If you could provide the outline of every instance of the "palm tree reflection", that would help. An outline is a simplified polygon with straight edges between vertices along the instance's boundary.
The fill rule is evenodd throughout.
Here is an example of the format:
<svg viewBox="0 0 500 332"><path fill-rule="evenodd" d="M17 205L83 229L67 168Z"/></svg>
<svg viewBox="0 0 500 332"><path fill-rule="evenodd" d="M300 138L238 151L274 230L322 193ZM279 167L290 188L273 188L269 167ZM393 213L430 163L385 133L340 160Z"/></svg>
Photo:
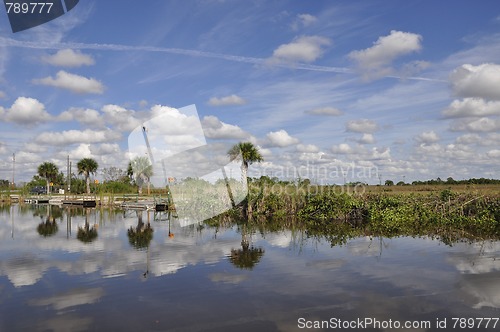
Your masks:
<svg viewBox="0 0 500 332"><path fill-rule="evenodd" d="M265 252L263 248L259 247L255 247L249 243L246 232L246 228L244 225L242 229L242 234L241 249L231 249L230 260L233 265L241 269L247 269L251 270L261 259Z"/></svg>
<svg viewBox="0 0 500 332"><path fill-rule="evenodd" d="M58 229L58 226L54 218L48 217L47 217L45 221L40 223L37 228L38 233L42 236L44 237L48 237L53 235L57 233Z"/></svg>
<svg viewBox="0 0 500 332"><path fill-rule="evenodd" d="M44 237L48 237L52 236L57 233L58 229L58 226L56 222L56 219L52 214L51 206L46 206L46 212L45 221L42 221L39 225L38 223L37 231L40 235ZM43 220L44 217L41 214L40 217ZM35 215L37 214L36 212Z"/></svg>
<svg viewBox="0 0 500 332"><path fill-rule="evenodd" d="M128 230L127 234L129 239L129 243L135 248L139 250L146 248L146 270L143 274L144 279L148 276L149 272L150 257L149 250L150 243L153 237L153 233L154 231L150 224L150 215L148 210L147 214L148 220L146 225L142 220L143 215L141 211L136 211L138 222L137 226L135 228L131 226Z"/></svg>
<svg viewBox="0 0 500 332"><path fill-rule="evenodd" d="M88 218L89 220L90 209L86 208L85 210L86 214L85 219L85 223L84 227L78 227L77 235L77 239L85 243L89 243L96 239L98 235L96 226L94 226L90 227Z"/></svg>
<svg viewBox="0 0 500 332"><path fill-rule="evenodd" d="M154 231L149 222L149 217L146 225L142 220L142 211L137 211L138 223L136 227L131 226L128 230L127 234L128 236L129 242L134 248L139 249L148 248L151 241L153 237L153 233Z"/></svg>

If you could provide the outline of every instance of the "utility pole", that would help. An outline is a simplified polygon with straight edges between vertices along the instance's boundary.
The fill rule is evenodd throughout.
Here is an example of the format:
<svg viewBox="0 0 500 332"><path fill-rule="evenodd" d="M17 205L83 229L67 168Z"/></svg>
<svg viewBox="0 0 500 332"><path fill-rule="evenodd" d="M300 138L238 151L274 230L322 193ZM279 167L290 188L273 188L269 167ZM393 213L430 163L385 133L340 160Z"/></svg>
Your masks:
<svg viewBox="0 0 500 332"><path fill-rule="evenodd" d="M13 163L12 170L12 189L15 189L15 153L13 153L12 162Z"/></svg>
<svg viewBox="0 0 500 332"><path fill-rule="evenodd" d="M67 187L65 191L65 197L66 199L68 192L69 194L69 184L70 178L69 161L69 154L67 157Z"/></svg>
<svg viewBox="0 0 500 332"><path fill-rule="evenodd" d="M72 172L71 171L72 167L72 163L70 160L69 165L69 170L68 185L68 193L71 193L71 176Z"/></svg>

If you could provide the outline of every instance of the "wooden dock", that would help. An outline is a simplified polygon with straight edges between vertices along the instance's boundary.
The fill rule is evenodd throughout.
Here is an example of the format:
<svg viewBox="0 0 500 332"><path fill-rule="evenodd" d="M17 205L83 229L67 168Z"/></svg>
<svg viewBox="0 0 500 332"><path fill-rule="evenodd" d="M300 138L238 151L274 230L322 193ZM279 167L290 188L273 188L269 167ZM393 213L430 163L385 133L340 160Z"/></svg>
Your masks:
<svg viewBox="0 0 500 332"><path fill-rule="evenodd" d="M81 207L91 208L96 207L97 204L95 198L94 200L76 199L65 199L67 200L62 200L62 204L64 205L83 206Z"/></svg>
<svg viewBox="0 0 500 332"><path fill-rule="evenodd" d="M24 201L25 203L36 204L48 204L50 199L49 197L27 197L29 198L25 198Z"/></svg>
<svg viewBox="0 0 500 332"><path fill-rule="evenodd" d="M121 203L120 207L127 209L146 210L153 209L155 205L153 201L149 201L143 200L145 201L138 200L140 201L125 201Z"/></svg>
<svg viewBox="0 0 500 332"><path fill-rule="evenodd" d="M89 195L80 196L76 195L78 196L65 196L61 201L63 205L80 206L81 206L85 208L93 208L97 206L97 201L96 197L92 195L88 196Z"/></svg>
<svg viewBox="0 0 500 332"><path fill-rule="evenodd" d="M121 208L126 209L145 210L166 211L169 209L168 204L161 202L163 203L147 200L142 200L144 201L138 200L140 201L132 202L122 202L120 205Z"/></svg>

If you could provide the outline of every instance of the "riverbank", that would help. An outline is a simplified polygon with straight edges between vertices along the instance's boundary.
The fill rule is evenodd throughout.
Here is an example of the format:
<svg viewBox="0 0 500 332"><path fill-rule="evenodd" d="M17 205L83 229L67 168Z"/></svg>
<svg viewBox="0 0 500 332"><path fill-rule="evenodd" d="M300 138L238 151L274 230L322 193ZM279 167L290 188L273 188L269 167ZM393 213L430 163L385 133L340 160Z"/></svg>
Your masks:
<svg viewBox="0 0 500 332"><path fill-rule="evenodd" d="M447 244L459 241L491 239L500 239L500 186L484 185L476 185L467 187L439 186L407 186L397 191L385 191L394 188L376 186L368 187L354 186L350 187L340 186L311 186L251 184L247 204L247 220L256 227L265 226L278 229L280 224L306 229L308 234L312 236L319 235L329 237L333 245L346 243L348 239L360 236L381 236L385 237L406 236L426 236L437 237ZM244 208L230 212L226 215L244 217ZM218 219L228 221L232 219L226 216Z"/></svg>

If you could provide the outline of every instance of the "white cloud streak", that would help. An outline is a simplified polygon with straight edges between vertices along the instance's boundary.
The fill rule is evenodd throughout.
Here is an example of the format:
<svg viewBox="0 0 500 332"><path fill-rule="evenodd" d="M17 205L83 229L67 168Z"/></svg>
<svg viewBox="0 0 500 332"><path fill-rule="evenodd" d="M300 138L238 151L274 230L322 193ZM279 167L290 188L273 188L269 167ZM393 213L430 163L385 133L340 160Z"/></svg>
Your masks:
<svg viewBox="0 0 500 332"><path fill-rule="evenodd" d="M213 97L209 99L208 104L212 106L223 106L238 105L242 105L246 103L246 100L234 94L231 95L222 97L218 98L219 97Z"/></svg>
<svg viewBox="0 0 500 332"><path fill-rule="evenodd" d="M265 66L271 66L299 70L345 74L355 74L353 70L347 67L342 67L322 66L303 63L275 62L270 63L269 59L210 52L196 50L175 48L169 48L149 46L135 46L119 44L99 44L95 43L91 44L79 43L57 43L39 42L21 41L8 38L0 37L0 47L14 47L36 49L47 49L51 50L70 49L111 51L122 52L154 52L197 57L212 58L242 63L246 63ZM403 77L407 80L432 81L443 82L443 80L415 76ZM391 78L401 79L396 75L386 75Z"/></svg>
<svg viewBox="0 0 500 332"><path fill-rule="evenodd" d="M307 114L316 115L335 116L339 116L343 114L343 112L336 108L332 107L321 107L323 108L318 108L306 111L304 112Z"/></svg>

